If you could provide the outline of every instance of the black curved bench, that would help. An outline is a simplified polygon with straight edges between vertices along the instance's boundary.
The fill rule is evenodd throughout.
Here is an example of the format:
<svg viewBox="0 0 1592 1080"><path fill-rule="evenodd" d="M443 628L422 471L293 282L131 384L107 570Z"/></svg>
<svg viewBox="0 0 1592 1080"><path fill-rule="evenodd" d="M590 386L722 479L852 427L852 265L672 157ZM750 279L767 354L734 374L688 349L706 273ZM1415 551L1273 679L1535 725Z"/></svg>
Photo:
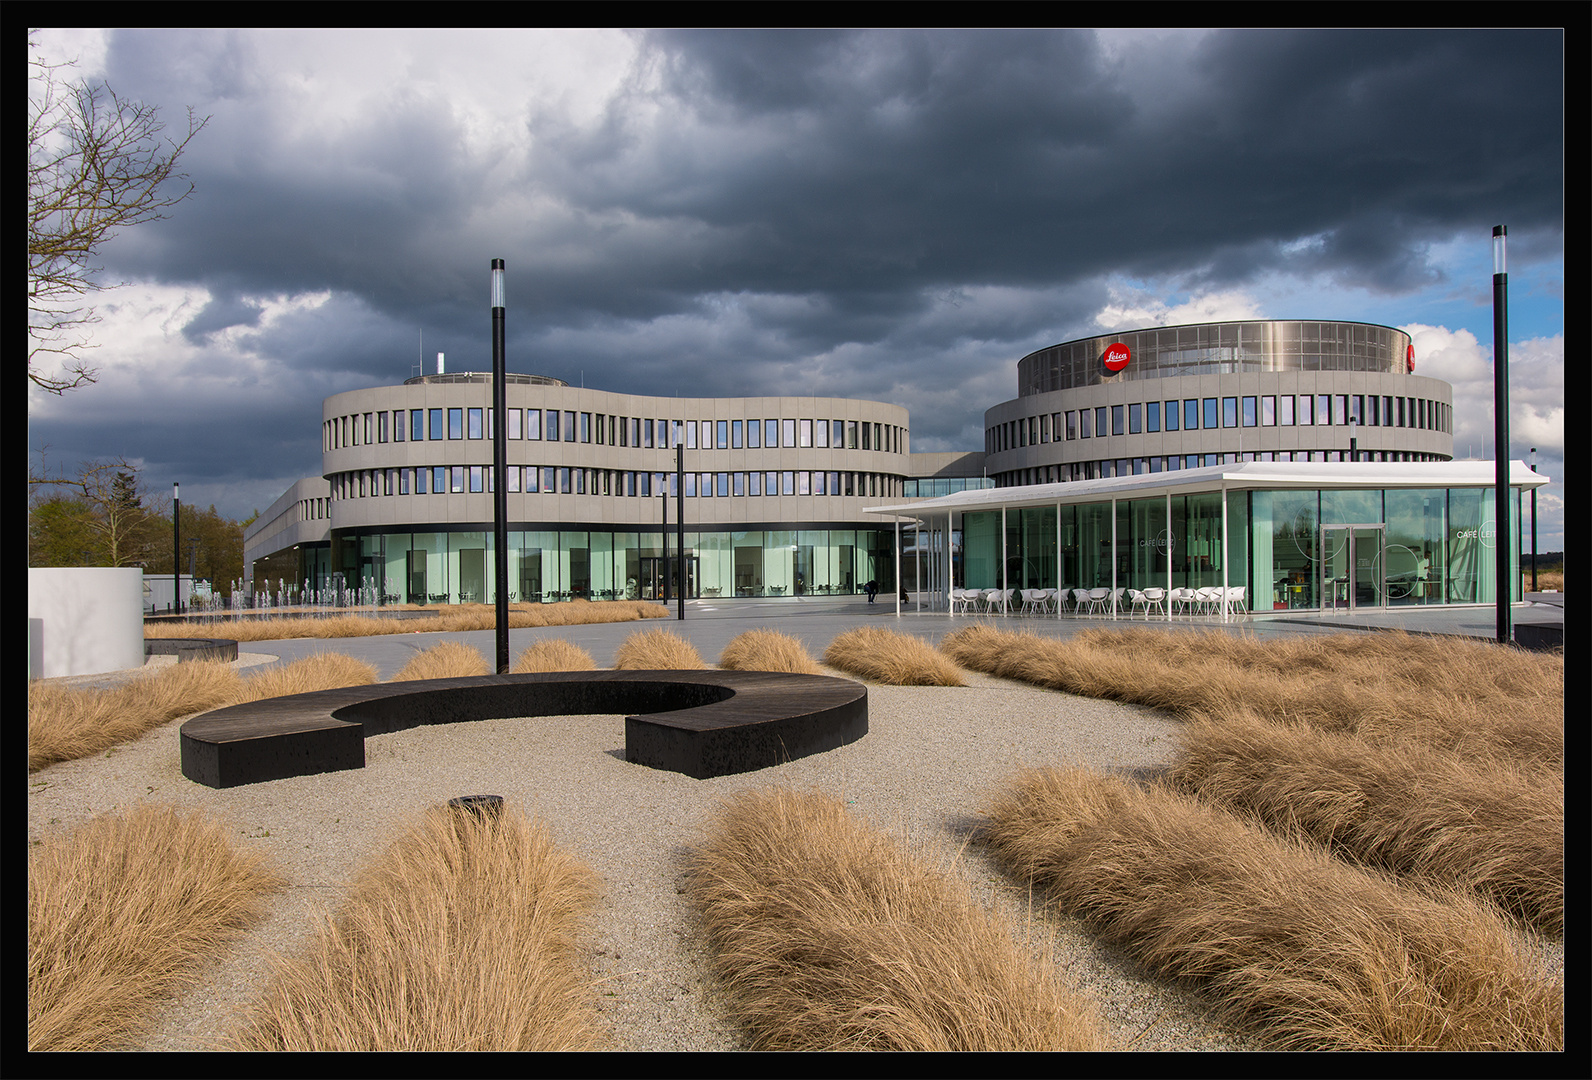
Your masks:
<svg viewBox="0 0 1592 1080"><path fill-rule="evenodd" d="M364 738L423 725L503 718L581 714L625 714L625 760L702 779L768 767L854 742L867 732L867 688L850 680L826 676L710 670L556 672L427 680L357 686L268 699L213 710L185 722L180 729L182 774L191 780L218 789L277 779L365 767Z"/></svg>
<svg viewBox="0 0 1592 1080"><path fill-rule="evenodd" d="M235 661L238 656L238 641L229 639L171 638L154 638L145 640L145 656L162 655L175 655L179 663L206 660Z"/></svg>

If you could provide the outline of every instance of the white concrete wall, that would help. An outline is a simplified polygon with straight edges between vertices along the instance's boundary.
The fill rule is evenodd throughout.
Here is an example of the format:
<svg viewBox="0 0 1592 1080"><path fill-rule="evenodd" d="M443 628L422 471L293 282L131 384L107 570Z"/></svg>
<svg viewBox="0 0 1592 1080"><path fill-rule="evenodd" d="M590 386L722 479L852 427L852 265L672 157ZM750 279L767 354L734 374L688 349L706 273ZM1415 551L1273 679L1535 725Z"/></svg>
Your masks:
<svg viewBox="0 0 1592 1080"><path fill-rule="evenodd" d="M28 609L30 624L29 678L90 674L142 667L144 662L142 569L136 568L29 568Z"/></svg>

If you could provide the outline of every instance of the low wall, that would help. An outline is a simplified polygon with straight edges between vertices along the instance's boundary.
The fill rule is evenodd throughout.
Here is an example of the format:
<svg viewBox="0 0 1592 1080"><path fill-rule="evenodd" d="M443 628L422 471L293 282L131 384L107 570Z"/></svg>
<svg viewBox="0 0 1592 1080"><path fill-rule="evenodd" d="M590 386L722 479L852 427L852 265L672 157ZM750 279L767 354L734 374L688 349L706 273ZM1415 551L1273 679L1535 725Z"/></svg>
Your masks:
<svg viewBox="0 0 1592 1080"><path fill-rule="evenodd" d="M144 662L142 569L136 568L28 568L29 678L92 674L142 667Z"/></svg>

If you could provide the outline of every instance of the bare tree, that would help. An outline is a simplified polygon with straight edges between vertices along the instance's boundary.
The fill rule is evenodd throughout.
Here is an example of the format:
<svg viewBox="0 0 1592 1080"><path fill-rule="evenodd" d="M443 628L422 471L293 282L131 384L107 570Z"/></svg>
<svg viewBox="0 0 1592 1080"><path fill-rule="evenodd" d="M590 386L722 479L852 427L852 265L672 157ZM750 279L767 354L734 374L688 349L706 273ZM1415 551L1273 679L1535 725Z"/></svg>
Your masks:
<svg viewBox="0 0 1592 1080"><path fill-rule="evenodd" d="M79 353L93 346L84 329L97 320L93 310L82 303L85 295L103 289L94 261L101 245L120 229L165 217L164 210L189 197L194 187L176 169L178 160L209 118L196 120L190 108L186 134L179 139L166 138L157 107L120 98L107 85L64 81L58 73L71 63L49 63L40 58L30 32L29 173L29 378L34 385L57 394L95 381L97 372Z"/></svg>

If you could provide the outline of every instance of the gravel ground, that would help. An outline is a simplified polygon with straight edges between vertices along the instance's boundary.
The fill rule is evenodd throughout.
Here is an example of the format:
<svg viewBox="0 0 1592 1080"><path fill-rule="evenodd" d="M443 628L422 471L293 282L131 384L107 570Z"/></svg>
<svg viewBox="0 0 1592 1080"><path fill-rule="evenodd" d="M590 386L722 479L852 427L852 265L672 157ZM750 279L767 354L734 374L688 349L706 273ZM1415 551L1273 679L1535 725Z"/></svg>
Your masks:
<svg viewBox="0 0 1592 1080"><path fill-rule="evenodd" d="M624 762L622 717L600 716L499 720L411 730L368 739L366 769L218 790L191 783L179 772L178 720L99 757L58 764L29 776L29 841L66 833L96 814L150 801L205 808L233 825L240 844L266 853L291 882L264 920L161 1014L140 1050L189 1050L210 1048L265 983L272 954L290 955L307 941L321 914L334 910L346 881L424 808L465 794L496 794L547 821L557 839L584 858L605 880L592 932L592 969L602 988L601 1004L616 1050L744 1050L741 1035L724 1020L693 915L681 894L682 856L719 796L767 784L815 787L845 799L858 815L906 837L915 849L951 869L984 901L1008 913L1018 934L1035 932L1082 991L1097 1000L1117 1040L1138 1050L1252 1049L1248 1039L1211 1023L1198 996L1144 976L1069 920L1030 912L1026 897L967 840L981 806L1017 768L1076 762L1107 770L1153 770L1167 763L1177 725L1152 709L1063 695L974 674L969 688L870 687L870 732L860 742L756 773L701 781ZM274 657L245 653L239 666L268 662Z"/></svg>

